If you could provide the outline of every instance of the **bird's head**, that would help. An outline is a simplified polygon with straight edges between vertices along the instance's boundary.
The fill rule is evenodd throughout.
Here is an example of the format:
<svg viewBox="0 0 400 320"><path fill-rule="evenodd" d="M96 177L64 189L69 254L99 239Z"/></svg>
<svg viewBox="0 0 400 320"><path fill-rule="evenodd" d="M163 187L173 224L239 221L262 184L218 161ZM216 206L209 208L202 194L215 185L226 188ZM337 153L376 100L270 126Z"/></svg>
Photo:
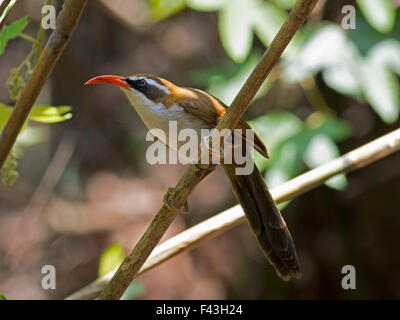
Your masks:
<svg viewBox="0 0 400 320"><path fill-rule="evenodd" d="M118 86L125 92L132 104L137 105L137 104L144 105L151 103L161 102L164 101L170 97L176 87L171 82L156 76L148 74L137 74L127 77L111 75L104 75L93 78L86 82L85 85L100 83L106 83Z"/></svg>

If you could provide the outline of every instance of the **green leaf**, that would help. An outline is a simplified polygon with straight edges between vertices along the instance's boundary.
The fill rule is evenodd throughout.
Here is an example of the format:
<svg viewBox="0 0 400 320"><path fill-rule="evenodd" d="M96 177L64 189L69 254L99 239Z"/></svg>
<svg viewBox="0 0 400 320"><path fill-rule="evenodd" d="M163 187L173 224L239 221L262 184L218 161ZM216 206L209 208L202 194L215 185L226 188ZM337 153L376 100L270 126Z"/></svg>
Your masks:
<svg viewBox="0 0 400 320"><path fill-rule="evenodd" d="M71 112L70 112L72 108L69 106L63 106L57 107L45 105L34 105L28 117L29 120L45 123L54 123L64 121L71 118L72 116ZM12 111L12 107L0 103L0 130L2 130L5 124L8 120L10 116ZM26 126L26 122L21 130L21 134Z"/></svg>
<svg viewBox="0 0 400 320"><path fill-rule="evenodd" d="M289 83L299 82L311 75L315 74L326 67L334 66L338 64L344 52L348 49L347 42L347 37L343 29L336 25L330 24L326 24L313 33L306 42L298 55L292 56L283 63L284 68L283 75L284 80Z"/></svg>
<svg viewBox="0 0 400 320"><path fill-rule="evenodd" d="M7 299L4 295L0 293L0 300L7 300Z"/></svg>
<svg viewBox="0 0 400 320"><path fill-rule="evenodd" d="M254 30L257 35L264 44L265 46L269 46L271 42L284 22L287 16L286 12L268 2L263 2L256 7L253 13L253 18ZM288 54L293 50L293 46L292 41L296 41L296 39L292 39L286 50L284 51L284 55Z"/></svg>
<svg viewBox="0 0 400 320"><path fill-rule="evenodd" d="M269 187L272 188L281 184L289 180L295 176L297 172L298 166L298 146L293 142L288 142L283 145L280 151L279 156L279 161L274 161L272 166L271 164L268 169L265 175L265 177Z"/></svg>
<svg viewBox="0 0 400 320"><path fill-rule="evenodd" d="M400 42L392 39L381 41L368 51L366 57L362 57L354 43L348 39L346 33L337 26L329 24L324 26L316 31L305 44L299 55L283 61L284 68L283 79L289 83L301 81L307 77L322 71L322 75L326 84L333 89L343 94L359 97L364 96L367 101L384 122L392 123L398 119L400 111L400 97L398 81L393 73L400 74Z"/></svg>
<svg viewBox="0 0 400 320"><path fill-rule="evenodd" d="M338 157L340 153L338 148L332 139L327 136L323 134L316 134L311 140L308 145L303 157L306 164L311 168L315 168L324 164ZM343 190L347 185L347 180L344 174L341 174L330 179L325 183L330 187L339 190Z"/></svg>
<svg viewBox="0 0 400 320"><path fill-rule="evenodd" d="M391 32L384 34L378 31L371 26L366 20L364 16L361 14L357 16L357 22L356 29L347 32L350 40L355 44L362 55L364 55L373 47L377 44L387 39L391 39L395 40L400 41L400 19L396 19L395 24Z"/></svg>
<svg viewBox="0 0 400 320"><path fill-rule="evenodd" d="M368 57L375 63L379 65L383 68L390 70L400 75L400 41L390 39L379 42L368 52Z"/></svg>
<svg viewBox="0 0 400 320"><path fill-rule="evenodd" d="M278 6L283 9L292 9L294 6L297 0L274 0L273 2Z"/></svg>
<svg viewBox="0 0 400 320"><path fill-rule="evenodd" d="M314 135L317 134L323 134L327 136L333 140L337 142L342 141L346 139L350 136L351 132L350 126L347 122L336 117L328 117L316 128L310 129Z"/></svg>
<svg viewBox="0 0 400 320"><path fill-rule="evenodd" d="M279 30L284 23L287 17L287 13L278 6L274 5L269 2L261 2L253 11L253 24L254 30L256 34L264 44L264 45L268 47ZM286 58L292 55L297 55L300 50L304 35L301 29L295 35L286 48L283 53L282 58Z"/></svg>
<svg viewBox="0 0 400 320"><path fill-rule="evenodd" d="M280 150L286 141L300 133L304 128L303 122L296 116L288 112L273 112L248 122L250 125L266 145L271 158L267 159L261 156L257 152L255 155L255 160L256 164L261 171L265 170L267 167L272 167L276 161L280 162Z"/></svg>
<svg viewBox="0 0 400 320"><path fill-rule="evenodd" d="M125 253L124 253L123 249L119 243L115 243L112 245L103 252L100 258L98 276L101 277L112 271L117 268L121 264L125 257Z"/></svg>
<svg viewBox="0 0 400 320"><path fill-rule="evenodd" d="M297 175L300 172L302 160L303 159L309 167L313 168L333 159L339 156L339 150L334 141L339 141L347 138L350 134L350 129L346 121L333 117L324 118L322 122L316 127L305 126L301 120L292 114L284 112L276 112L261 117L249 122L252 127L266 144L271 158L267 159L255 154L256 165L262 170L268 169L265 175L267 183L272 187L281 184ZM345 176L330 178L326 185L336 189L343 188L347 185Z"/></svg>
<svg viewBox="0 0 400 320"><path fill-rule="evenodd" d="M153 16L155 20L162 20L178 12L184 8L185 6L185 0L150 0L151 10L152 16Z"/></svg>
<svg viewBox="0 0 400 320"><path fill-rule="evenodd" d="M4 27L0 32L0 55L3 53L8 41L12 39L17 37L25 28L28 23L28 16L25 17L20 19Z"/></svg>
<svg viewBox="0 0 400 320"><path fill-rule="evenodd" d="M120 299L121 300L132 300L141 296L145 293L145 289L142 283L141 283L137 281L133 281L128 287Z"/></svg>
<svg viewBox="0 0 400 320"><path fill-rule="evenodd" d="M8 105L2 104L0 102L0 131L1 131L8 120L12 111L11 107L7 106Z"/></svg>
<svg viewBox="0 0 400 320"><path fill-rule="evenodd" d="M357 3L366 19L370 23L372 27L379 31L383 33L389 33L392 29L394 25L396 13L396 10L392 1L393 0L357 0Z"/></svg>
<svg viewBox="0 0 400 320"><path fill-rule="evenodd" d="M212 94L229 106L257 63L261 55L257 52L252 52L243 64L234 64L233 62L225 66L219 67L209 68L198 70L191 75L196 83L197 84L207 86L206 91ZM270 82L267 79L257 93L255 100L266 94L270 86Z"/></svg>
<svg viewBox="0 0 400 320"><path fill-rule="evenodd" d="M361 70L362 73L361 80L363 87L364 96L374 110L381 118L385 123L393 123L398 119L400 110L400 102L399 85L394 72L400 74L400 42L393 40L387 40L377 44L368 52Z"/></svg>
<svg viewBox="0 0 400 320"><path fill-rule="evenodd" d="M226 1L231 1L229 0L186 0L186 5L195 10L202 11L216 11L223 7Z"/></svg>
<svg viewBox="0 0 400 320"><path fill-rule="evenodd" d="M288 112L281 111L277 112L272 112L268 114L262 116L256 119L249 121L250 126L251 126L272 152L278 145L289 138L302 131L304 127L303 122L296 116Z"/></svg>
<svg viewBox="0 0 400 320"><path fill-rule="evenodd" d="M341 52L339 59L325 68L322 72L323 79L328 86L340 93L347 95L359 96L361 93L362 86L360 82L360 70L362 59L355 45L351 41L347 42L346 49Z"/></svg>
<svg viewBox="0 0 400 320"><path fill-rule="evenodd" d="M399 83L394 73L400 74L400 42L395 40L386 40L379 43L369 50L361 69L361 75L360 80L363 87L363 92L366 99L374 110L381 118L385 123L393 123L398 119L400 110L400 104Z"/></svg>
<svg viewBox="0 0 400 320"><path fill-rule="evenodd" d="M400 106L399 103L399 89L397 80L394 74L380 65L370 60L367 60L362 69L362 75L361 79L363 87L364 94L367 100L376 113L380 116L383 121L387 123L392 123L396 121L399 115Z"/></svg>
<svg viewBox="0 0 400 320"><path fill-rule="evenodd" d="M229 0L223 8L219 12L219 30L222 44L225 50L231 59L237 63L240 63L244 61L250 52L253 38L252 21L252 15L254 4L254 0L242 1L244 0Z"/></svg>
<svg viewBox="0 0 400 320"><path fill-rule="evenodd" d="M61 122L70 119L72 116L71 112L70 112L72 108L69 106L58 106L58 107L46 105L34 105L29 115L28 119L39 122L46 123L52 123Z"/></svg>

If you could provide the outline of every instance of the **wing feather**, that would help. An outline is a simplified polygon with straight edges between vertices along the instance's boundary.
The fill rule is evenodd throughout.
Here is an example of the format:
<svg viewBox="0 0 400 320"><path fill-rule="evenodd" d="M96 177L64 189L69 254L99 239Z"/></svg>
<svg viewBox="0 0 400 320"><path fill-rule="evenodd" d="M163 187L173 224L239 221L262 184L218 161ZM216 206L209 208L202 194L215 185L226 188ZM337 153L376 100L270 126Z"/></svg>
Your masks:
<svg viewBox="0 0 400 320"><path fill-rule="evenodd" d="M225 114L227 107L224 103L215 97L201 90L189 88L180 88L186 91L181 93L178 105L182 107L187 112L204 121L207 126L211 127L215 127ZM254 145L252 146L262 155L267 158L269 157L266 147L257 134L254 131L254 143L246 139L245 132L246 129L253 129L244 121L241 119L235 128L242 129L242 137ZM179 97L179 93L175 95Z"/></svg>

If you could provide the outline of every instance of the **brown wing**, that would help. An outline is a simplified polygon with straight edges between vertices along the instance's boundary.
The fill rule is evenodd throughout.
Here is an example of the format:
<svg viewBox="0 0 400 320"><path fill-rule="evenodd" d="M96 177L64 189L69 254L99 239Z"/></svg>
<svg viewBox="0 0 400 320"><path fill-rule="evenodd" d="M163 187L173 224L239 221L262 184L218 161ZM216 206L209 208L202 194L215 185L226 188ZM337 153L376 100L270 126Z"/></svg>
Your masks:
<svg viewBox="0 0 400 320"><path fill-rule="evenodd" d="M225 113L225 109L221 103L217 99L206 93L199 90L192 89L195 96L189 98L181 99L178 104L183 107L185 111L193 115L202 120L211 127L215 127L218 123Z"/></svg>
<svg viewBox="0 0 400 320"><path fill-rule="evenodd" d="M215 127L226 112L227 106L221 101L212 95L198 89L186 88L178 88L182 92L177 91L174 96L179 98L178 104L185 109L185 111L192 114L196 117L203 120L209 127ZM254 135L254 147L262 156L269 158L268 153L264 144L255 132ZM251 143L253 142L247 140L244 134L246 129L252 129L244 120L240 120L236 127L243 130L243 138ZM170 104L177 103L177 101L169 101Z"/></svg>
<svg viewBox="0 0 400 320"><path fill-rule="evenodd" d="M266 147L262 141L256 133L254 131L254 148L263 156L267 158L269 158L268 152ZM253 130L252 129L245 121L242 120L241 119L237 125L237 128L244 130L249 129ZM247 141L246 137L244 137Z"/></svg>

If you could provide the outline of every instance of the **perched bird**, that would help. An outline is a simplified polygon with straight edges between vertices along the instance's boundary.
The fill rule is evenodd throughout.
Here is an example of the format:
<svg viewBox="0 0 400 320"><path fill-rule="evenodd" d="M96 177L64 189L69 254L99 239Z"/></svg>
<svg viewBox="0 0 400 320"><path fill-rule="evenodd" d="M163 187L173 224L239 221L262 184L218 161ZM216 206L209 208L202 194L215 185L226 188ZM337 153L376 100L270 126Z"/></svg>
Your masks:
<svg viewBox="0 0 400 320"><path fill-rule="evenodd" d="M145 74L137 74L127 77L107 75L95 77L84 84L107 83L119 86L124 92L133 106L149 130L160 129L167 133L169 129L169 122L173 120L177 122L178 130L189 128L197 130L215 128L226 112L227 106L215 97L201 90L177 86L169 81L153 75ZM230 181L236 198L244 210L250 226L254 233L265 256L274 267L277 273L286 282L292 278L299 278L301 274L294 243L284 220L271 195L261 174L255 165L250 175L237 175L235 171L236 164L222 164L226 174ZM254 147L262 156L269 157L265 146L258 136L254 133ZM249 125L241 119L236 128L243 129L250 129ZM167 138L163 142L171 147Z"/></svg>

